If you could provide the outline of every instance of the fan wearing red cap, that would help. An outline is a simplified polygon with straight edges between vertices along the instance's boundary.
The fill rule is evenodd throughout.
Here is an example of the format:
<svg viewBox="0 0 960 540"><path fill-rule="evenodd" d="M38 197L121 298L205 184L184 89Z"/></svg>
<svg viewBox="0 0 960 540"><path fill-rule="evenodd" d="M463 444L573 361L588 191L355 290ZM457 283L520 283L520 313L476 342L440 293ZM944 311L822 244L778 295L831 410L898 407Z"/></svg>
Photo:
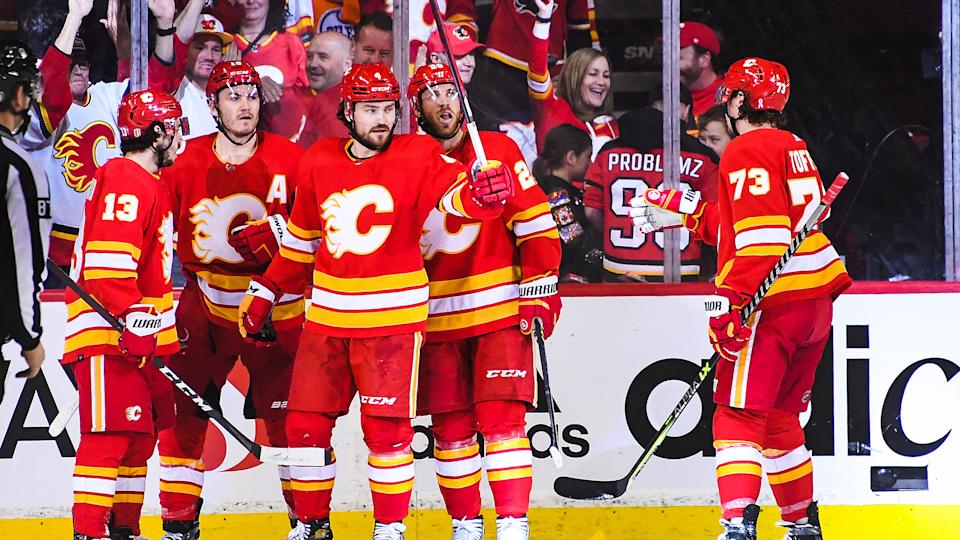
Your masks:
<svg viewBox="0 0 960 540"><path fill-rule="evenodd" d="M473 224L432 211L424 225L420 243L430 281L449 284L443 291L431 292L431 309L427 322L427 340L421 356L418 413L432 415L438 483L453 524L454 538L482 538L484 525L480 512L481 459L478 432L486 443L486 454L500 456L487 461L487 474L497 513L497 529L503 538L527 538L519 533L530 530L526 519L532 482L531 451L525 435L525 412L535 397L535 374L527 369L531 364L534 321L539 319L546 339L550 336L559 317L562 303L556 289L561 253L559 234L546 198L528 170L518 146L504 133L480 130L479 137L487 157L515 171L515 195L507 201L501 219ZM466 164L476 160L474 142L468 137L452 71L446 64L429 64L417 69L406 92L421 128L440 143L446 155ZM512 378L490 378L485 375L491 370L514 370L522 375ZM508 475L502 461L510 461ZM439 306L461 306L454 311Z"/></svg>
<svg viewBox="0 0 960 540"><path fill-rule="evenodd" d="M254 416L263 424L269 445L287 447L284 426L285 410L272 405L287 400L293 361L303 319L303 292L282 296L263 332L244 336L236 331L240 302L252 276L262 274L278 251L293 204L302 150L286 138L257 128L261 115L260 78L256 70L244 61L218 63L212 70L206 86L208 103L206 114L212 112L219 129L190 140L172 168L165 169L162 176L174 202L174 226L183 247L178 253L187 279L176 310L177 333L185 339L185 350L171 358L168 365L192 388L219 390L238 361L242 362L254 382L248 392ZM199 528L199 498L202 492L204 472L201 460L208 423L189 399L177 394L174 426L160 434L160 501L166 538L191 538ZM292 493L287 482L280 482L284 499L292 510ZM279 468L280 479L288 479L285 467Z"/></svg>
<svg viewBox="0 0 960 540"><path fill-rule="evenodd" d="M307 151L300 163L296 198L277 254L261 276L253 276L239 309L240 333L257 334L286 295L309 291L305 322L294 362L286 425L289 446L330 448L334 422L349 410L355 393L360 393L360 422L369 451L369 477L375 523L374 538L402 539L413 486L412 419L416 412L417 366L428 314L429 288L419 243L424 224L432 210L472 223L501 215L513 179L508 168L494 166L471 174L463 164L444 155L436 142L423 135L394 135L402 90L387 66L376 64L355 64L342 81L340 116L350 131L351 137L321 139ZM294 467L289 472L301 538L329 538L329 513L336 465L321 467Z"/></svg>
<svg viewBox="0 0 960 540"><path fill-rule="evenodd" d="M716 104L716 91L722 78L717 71L717 58L721 50L720 41L715 31L709 26L698 22L688 21L680 23L680 48L679 65L681 82L690 89L694 99L693 108L694 116L699 117Z"/></svg>
<svg viewBox="0 0 960 540"><path fill-rule="evenodd" d="M458 70L463 84L469 84L476 68L476 51L483 49L483 45L474 40L467 27L453 23L445 22L443 26ZM428 62L433 64L449 62L439 34L439 29L435 29L430 35L426 45Z"/></svg>
<svg viewBox="0 0 960 540"><path fill-rule="evenodd" d="M733 63L724 77L718 94L737 135L727 146L719 163L719 196L716 204L700 203L694 193L648 191L644 197L649 205L681 214L684 224L706 237L719 238L715 301L707 331L710 343L720 356L715 379L713 432L724 539L754 538L763 467L766 471L788 538L823 538L816 505L813 499L813 466L798 415L807 409L817 366L831 333L833 300L852 283L830 239L816 229L804 241L748 321L742 321L741 312L791 243L794 234L820 202L825 186L804 140L785 129L784 110L790 95L790 79L783 64L753 56Z"/></svg>
<svg viewBox="0 0 960 540"><path fill-rule="evenodd" d="M120 101L118 120L123 156L111 159L96 170L95 179L86 197L83 224L73 257L72 269L80 287L102 303L103 307L124 326L119 333L71 289L65 293L65 301L73 316L66 322L63 364L73 364L79 395L80 437L73 480L74 496L73 514L74 538L134 537L140 534L139 522L147 460L154 452L158 431L168 428L174 413L172 386L149 361L153 356L166 357L180 350L173 315L172 267L174 235L169 196L157 176L159 169L173 162L182 136L182 112L178 101L168 94L148 90L128 94ZM134 495L123 500L110 497L113 492L133 489ZM138 482L140 497L135 496Z"/></svg>

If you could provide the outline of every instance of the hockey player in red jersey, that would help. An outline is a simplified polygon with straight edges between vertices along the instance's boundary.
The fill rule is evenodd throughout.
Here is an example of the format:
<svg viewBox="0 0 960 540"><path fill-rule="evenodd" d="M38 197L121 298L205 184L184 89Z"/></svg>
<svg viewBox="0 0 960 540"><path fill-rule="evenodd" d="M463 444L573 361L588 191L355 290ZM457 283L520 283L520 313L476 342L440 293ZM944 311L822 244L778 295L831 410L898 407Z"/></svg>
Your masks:
<svg viewBox="0 0 960 540"><path fill-rule="evenodd" d="M251 375L246 415L264 420L269 445L286 447L284 416L294 356L303 320L302 290L281 296L271 315L272 325L269 336L257 336L258 342L245 341L236 329L237 311L252 274L262 273L279 250L279 239L292 206L301 149L282 137L259 130L261 79L254 67L241 60L217 64L211 74L205 91L219 131L191 140L175 165L162 173L170 191L181 260L188 279L177 306L177 331L186 344L183 351L170 359L170 366L193 388L219 393L238 357ZM160 433L160 494L165 540L192 540L199 537L199 502L204 476L202 453L209 420L185 395L176 395L177 414L174 427ZM287 466L279 466L284 495L294 521Z"/></svg>
<svg viewBox="0 0 960 540"><path fill-rule="evenodd" d="M532 455L525 428L526 406L537 401L531 335L535 317L541 320L546 338L551 334L561 309L557 285L561 251L559 235L545 196L528 170L518 146L504 134L483 131L479 135L487 156L508 165L516 175L515 196L507 201L501 219L474 223L433 210L425 223L421 246L430 283L430 311L420 369L419 414L431 414L438 484L453 522L453 540L482 540L484 528L480 495L481 461L477 432L483 435L487 475L497 508L497 540L526 540L529 536L527 513L532 482ZM477 159L473 143L467 134L452 72L445 64L427 64L416 71L406 92L421 128L439 141L446 155L468 164Z"/></svg>
<svg viewBox="0 0 960 540"><path fill-rule="evenodd" d="M182 112L178 102L170 95L150 90L127 94L120 103L118 119L123 157L112 159L97 170L85 211L83 226L74 251L71 273L75 281L127 327L120 333L72 291L66 291L67 318L63 363L72 365L78 386L81 433L73 479L74 496L73 517L75 540L139 539L139 519L144 497L146 463L156 444L158 430L172 424L173 408L172 386L149 362L150 357L173 355L179 348L174 322L172 285L173 221L168 196L157 175L160 168L172 165L182 140Z"/></svg>
<svg viewBox="0 0 960 540"><path fill-rule="evenodd" d="M402 540L413 482L412 428L409 420L416 412L418 363L428 311L429 292L419 245L423 222L434 207L458 217L478 219L498 217L513 188L511 170L495 161L468 174L463 164L443 154L435 141L422 135L392 135L398 119L400 88L393 74L382 64L355 65L343 81L341 115L352 136L347 139L325 139L312 146L300 164L297 197L283 237L280 252L263 275L252 279L240 309L241 333L259 333L276 301L287 291L301 291L312 282L304 330L296 358L288 406L287 433L290 446L329 448L335 419L347 412L354 394L359 392L361 425L370 454L368 471L373 503L375 540ZM330 499L336 463L323 467L291 467L291 479L300 534L291 538L329 538Z"/></svg>
<svg viewBox="0 0 960 540"><path fill-rule="evenodd" d="M798 415L807 408L816 369L831 330L833 299L852 283L836 251L823 233L814 230L805 240L745 326L739 314L787 248L793 236L820 202L824 190L820 176L803 140L783 128L783 110L789 97L790 81L783 65L759 58L747 58L734 63L723 79L720 97L737 137L728 145L720 161L718 203L701 203L691 193L648 191L639 204L638 223L658 222L660 213L643 211L650 208L682 213L683 223L706 239L719 240L716 294L729 309L710 318L709 339L723 360L718 364L714 397L717 407L713 423L719 489L725 530L719 540L755 540L759 493L763 467L779 507L788 539L822 540L817 508L813 500L812 463Z"/></svg>

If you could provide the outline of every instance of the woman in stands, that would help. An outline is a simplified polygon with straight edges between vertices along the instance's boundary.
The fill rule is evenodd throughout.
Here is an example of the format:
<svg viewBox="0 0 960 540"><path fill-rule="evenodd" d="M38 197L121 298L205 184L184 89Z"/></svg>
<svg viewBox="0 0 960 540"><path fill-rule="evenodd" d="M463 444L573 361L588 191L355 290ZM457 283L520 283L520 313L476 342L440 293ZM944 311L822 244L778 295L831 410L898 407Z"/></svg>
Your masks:
<svg viewBox="0 0 960 540"><path fill-rule="evenodd" d="M306 62L306 51L303 43L295 33L285 31L286 4L284 0L243 0L240 4L243 9L243 16L234 35L235 56L238 52L240 57L224 55L224 60L242 59L258 69L264 84L264 100L268 103L279 100L283 88L308 85L305 68Z"/></svg>
<svg viewBox="0 0 960 540"><path fill-rule="evenodd" d="M611 72L609 59L601 52L591 48L579 49L568 56L560 72L555 90L548 67L548 52L551 18L557 0L535 0L538 7L537 21L534 26L531 44L531 54L528 64L528 89L534 105L534 118L538 153L542 152L547 133L560 124L571 124L590 134L593 149L592 158L604 144L618 136L616 120L611 114L613 109L611 86Z"/></svg>

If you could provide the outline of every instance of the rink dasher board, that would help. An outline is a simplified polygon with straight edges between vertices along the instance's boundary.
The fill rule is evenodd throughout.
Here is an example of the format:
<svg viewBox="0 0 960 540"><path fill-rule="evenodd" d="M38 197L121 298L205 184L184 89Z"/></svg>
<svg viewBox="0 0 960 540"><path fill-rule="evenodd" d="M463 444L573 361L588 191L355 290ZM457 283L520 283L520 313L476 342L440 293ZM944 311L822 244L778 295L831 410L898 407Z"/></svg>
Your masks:
<svg viewBox="0 0 960 540"><path fill-rule="evenodd" d="M823 361L809 411L803 417L814 452L816 497L825 505L860 505L877 504L942 505L960 503L960 465L949 457L960 454L958 372L960 368L960 335L954 314L960 293L845 294L835 304L833 337ZM621 477L639 454L650 429L642 426L644 413L654 430L675 404L700 362L710 356L701 295L565 297L562 318L547 348L566 464L562 474L600 480ZM6 488L0 491L0 517L67 516L72 502L71 477L80 426L76 415L57 443L45 435L49 420L72 401L72 386L61 368L51 360L43 367L44 379L27 387L10 376L0 410L0 473ZM695 398L662 448L671 458L655 458L642 473L632 491L618 501L575 505L694 506L716 504L714 463L709 438L710 419L700 400ZM211 427L205 459L209 470L204 487L205 511L240 513L284 510L276 474L269 466L251 464L242 448ZM355 405L351 414L340 420L334 436L338 473L334 497L335 511L370 509L366 461ZM558 472L547 455L546 413L530 412L527 423L536 454L532 506L551 507L573 505L553 494L552 483ZM414 504L420 508L439 508L441 503L432 464L428 420L420 417L414 444L418 459ZM926 467L929 488L921 491L871 491L871 467ZM61 357L65 308L61 301L43 302L44 343L49 359ZM242 378L235 371L221 398L227 417L253 436L256 423L242 418ZM158 513L157 456L149 464L145 512ZM10 373L23 368L16 345L6 344L3 355L12 361ZM852 440L870 446L869 455L851 455ZM771 503L768 487L761 502ZM490 491L483 487L487 505Z"/></svg>

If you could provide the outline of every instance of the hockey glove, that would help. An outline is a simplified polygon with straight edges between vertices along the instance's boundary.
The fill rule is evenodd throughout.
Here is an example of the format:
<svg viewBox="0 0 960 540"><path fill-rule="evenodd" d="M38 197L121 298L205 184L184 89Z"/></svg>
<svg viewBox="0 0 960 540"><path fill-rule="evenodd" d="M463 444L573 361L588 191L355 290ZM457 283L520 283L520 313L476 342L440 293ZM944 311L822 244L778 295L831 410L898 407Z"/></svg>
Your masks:
<svg viewBox="0 0 960 540"><path fill-rule="evenodd" d="M124 328L119 338L118 345L121 354L139 367L143 367L156 350L157 340L157 335L161 328L161 316L157 314L154 306L149 304L134 304L128 308L122 317Z"/></svg>
<svg viewBox="0 0 960 540"><path fill-rule="evenodd" d="M742 321L742 308L746 302L734 291L725 287L718 287L715 292L715 296L710 298L706 304L707 312L710 316L708 333L711 344L715 351L723 358L729 361L737 361L740 351L748 344L753 331Z"/></svg>
<svg viewBox="0 0 960 540"><path fill-rule="evenodd" d="M245 224L233 229L228 239L229 244L242 256L244 260L264 265L268 264L278 254L283 235L286 229L286 222L283 216L277 214L268 216L262 220L250 221Z"/></svg>
<svg viewBox="0 0 960 540"><path fill-rule="evenodd" d="M279 296L279 287L270 280L262 276L253 276L248 286L246 294L239 307L239 330L244 339L260 344L266 341L261 337L265 328L269 328L268 324L273 307Z"/></svg>
<svg viewBox="0 0 960 540"><path fill-rule="evenodd" d="M552 335L555 325L559 318L562 305L557 286L558 280L557 276L550 275L533 279L530 281L521 283L519 287L519 307L520 329L523 334L530 335L535 328L534 320L539 318L543 331L543 336L545 340Z"/></svg>
<svg viewBox="0 0 960 540"><path fill-rule="evenodd" d="M481 206L488 207L503 204L514 195L514 179L512 171L497 160L490 160L484 167L475 161L471 166L470 181L469 183L474 200Z"/></svg>
<svg viewBox="0 0 960 540"><path fill-rule="evenodd" d="M640 227L643 233L650 233L664 229L683 226L683 215L699 214L704 204L701 200L700 192L691 190L666 190L648 189L642 194L629 200L632 207L629 213L635 225Z"/></svg>

